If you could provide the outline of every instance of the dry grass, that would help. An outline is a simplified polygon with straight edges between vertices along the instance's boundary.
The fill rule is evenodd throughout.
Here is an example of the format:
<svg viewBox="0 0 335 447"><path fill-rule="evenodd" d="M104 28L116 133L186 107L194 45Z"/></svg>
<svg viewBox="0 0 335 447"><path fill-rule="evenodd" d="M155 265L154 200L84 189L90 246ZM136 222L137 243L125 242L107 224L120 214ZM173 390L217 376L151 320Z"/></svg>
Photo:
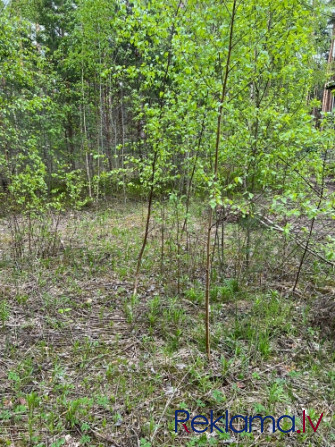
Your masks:
<svg viewBox="0 0 335 447"><path fill-rule="evenodd" d="M285 296L277 279L270 291L264 283L223 283L218 279L213 283L221 285L212 296L212 330L213 358L208 366L204 350L202 288L203 272L201 239L191 233L188 250L182 257L181 294L176 298L176 252L173 245L166 248L163 273L159 261L159 226L153 231L143 267L139 297L132 299L132 278L141 235L143 214L141 206L132 204L126 207L114 206L105 210L83 212L63 219L60 229L63 245L57 255L44 259L33 258L14 263L10 260L8 230L3 222L0 228L1 246L4 254L0 276L0 325L0 445L23 446L150 446L193 446L218 445L269 446L298 445L330 447L335 443L334 409L335 385L333 340L311 325L309 313L314 299L311 294L299 297ZM323 411L324 417L316 434L310 428L305 435L255 432L242 436L231 432L219 438L217 434L201 435L174 432L174 410L187 408L191 413L208 415L212 409L217 417L229 409L230 414L301 414L305 408L316 420ZM233 273L237 262L233 257L227 271ZM194 227L202 228L200 217L194 221ZM194 264L189 265L190 252Z"/></svg>

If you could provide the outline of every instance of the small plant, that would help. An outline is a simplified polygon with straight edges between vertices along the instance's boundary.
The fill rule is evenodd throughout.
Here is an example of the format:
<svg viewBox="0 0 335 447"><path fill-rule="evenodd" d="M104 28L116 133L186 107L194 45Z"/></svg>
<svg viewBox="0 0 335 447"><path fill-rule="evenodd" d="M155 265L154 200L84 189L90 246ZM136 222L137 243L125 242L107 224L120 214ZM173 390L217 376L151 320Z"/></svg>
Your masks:
<svg viewBox="0 0 335 447"><path fill-rule="evenodd" d="M269 334L266 332L262 332L259 334L258 343L258 347L259 351L264 358L266 359L268 358L271 351L270 341L269 338Z"/></svg>
<svg viewBox="0 0 335 447"><path fill-rule="evenodd" d="M72 427L77 423L77 410L79 409L80 405L80 401L79 399L77 400L69 401L67 405L67 409L65 417L67 422L71 428Z"/></svg>
<svg viewBox="0 0 335 447"><path fill-rule="evenodd" d="M192 288L185 291L185 297L191 301L196 304L201 304L203 299L203 293L202 291L195 288Z"/></svg>
<svg viewBox="0 0 335 447"><path fill-rule="evenodd" d="M149 303L149 311L148 316L150 327L151 328L155 325L159 314L160 304L161 306L161 300L159 296L155 296Z"/></svg>
<svg viewBox="0 0 335 447"><path fill-rule="evenodd" d="M215 402L215 403L220 404L226 401L226 398L222 392L222 391L216 389L212 391L212 396Z"/></svg>
<svg viewBox="0 0 335 447"><path fill-rule="evenodd" d="M225 356L223 354L220 358L220 362L222 370L222 374L224 377L227 373L231 364L234 360L233 359L227 360Z"/></svg>
<svg viewBox="0 0 335 447"><path fill-rule="evenodd" d="M0 319L2 323L2 327L4 328L5 326L5 322L8 321L10 314L9 306L6 300L4 299L0 301Z"/></svg>
<svg viewBox="0 0 335 447"><path fill-rule="evenodd" d="M124 312L126 316L127 320L128 323L131 324L134 322L135 318L134 312L136 304L138 303L138 298L136 295L132 295L131 299L129 300L128 298L124 303Z"/></svg>
<svg viewBox="0 0 335 447"><path fill-rule="evenodd" d="M26 395L26 399L28 407L29 412L28 415L28 425L29 437L31 443L33 439L34 418L34 410L39 406L40 400L39 395L35 392L31 392L30 394Z"/></svg>
<svg viewBox="0 0 335 447"><path fill-rule="evenodd" d="M281 381L277 379L271 386L269 390L269 399L268 397L270 407L274 408L276 403L283 402L287 400L287 396L285 392Z"/></svg>
<svg viewBox="0 0 335 447"><path fill-rule="evenodd" d="M26 304L27 300L28 302L29 296L30 295L24 294L17 294L15 297L16 300L18 304Z"/></svg>
<svg viewBox="0 0 335 447"><path fill-rule="evenodd" d="M253 407L254 413L255 415L260 414L266 414L267 410L266 409L262 404L258 403L254 403Z"/></svg>
<svg viewBox="0 0 335 447"><path fill-rule="evenodd" d="M116 369L115 365L114 365L110 363L110 364L107 365L106 370L106 379L109 381L111 381L115 375L116 373Z"/></svg>

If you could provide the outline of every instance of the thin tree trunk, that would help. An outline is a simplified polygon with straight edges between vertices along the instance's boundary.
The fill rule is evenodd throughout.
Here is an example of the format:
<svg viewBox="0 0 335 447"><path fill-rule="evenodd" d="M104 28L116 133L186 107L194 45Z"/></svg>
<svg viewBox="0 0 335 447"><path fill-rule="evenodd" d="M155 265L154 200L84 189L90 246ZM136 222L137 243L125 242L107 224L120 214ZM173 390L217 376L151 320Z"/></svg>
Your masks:
<svg viewBox="0 0 335 447"><path fill-rule="evenodd" d="M99 200L99 196L100 190L99 191L100 175L100 148L101 150L102 155L104 151L103 136L103 102L102 81L101 74L102 58L101 49L100 38L99 40L99 60L100 64L99 85L99 101L100 123L100 144L98 144L98 170L97 174L96 191L96 198L97 202ZM100 26L99 28L99 33L100 31Z"/></svg>
<svg viewBox="0 0 335 447"><path fill-rule="evenodd" d="M190 201L193 179L195 172L197 164L199 152L202 140L203 135L205 128L205 123L204 125L205 117L202 122L202 125L198 141L198 149L194 163L191 175L189 181L187 192L186 205L186 214L181 233L182 235L186 229L187 225L188 216Z"/></svg>
<svg viewBox="0 0 335 447"><path fill-rule="evenodd" d="M159 153L159 149L155 147L153 160L152 165L152 171L148 201L147 216L145 229L143 241L141 249L138 257L134 284L133 295L134 297L137 293L139 279L139 275L142 262L143 254L147 244L150 222L152 209L152 205L154 193L154 185L156 173L158 157ZM169 71L171 60L171 48L168 53L168 57L167 64L165 71L164 77L162 81L162 90L163 94L160 100L160 115L159 119L161 119L163 111L163 107L164 95L166 87L166 83ZM177 19L178 13L182 4L182 1L179 1L175 16L175 20ZM175 26L173 25L171 33L171 41L175 30Z"/></svg>
<svg viewBox="0 0 335 447"><path fill-rule="evenodd" d="M113 167L112 161L111 146L111 129L110 108L110 103L108 86L106 86L105 91L104 98L105 120L105 125L106 147L106 152L108 161L109 171L112 171Z"/></svg>
<svg viewBox="0 0 335 447"><path fill-rule="evenodd" d="M120 110L121 120L122 139L121 158L121 164L123 175L123 187L124 203L126 203L126 195L125 180L124 165L125 167L124 160L125 139L125 128L124 107L124 103L123 98L124 100L123 91L123 87L121 86L120 94L121 98L121 106Z"/></svg>
<svg viewBox="0 0 335 447"><path fill-rule="evenodd" d="M146 223L144 236L141 249L138 258L136 270L135 275L135 279L134 286L133 295L134 297L137 293L139 279L139 275L142 262L142 260L148 237L150 221L152 208L152 204L154 192L154 182L156 171L156 163L158 155L157 149L154 154L154 157L152 165L152 169L151 182L148 200L148 207Z"/></svg>
<svg viewBox="0 0 335 447"><path fill-rule="evenodd" d="M300 261L296 277L294 285L292 290L292 294L294 294L298 284L301 272L304 262L304 261L309 250L309 247L313 232L316 218L316 216L315 215L312 219L308 236L305 247L304 248L303 254ZM324 155L323 165L322 170L322 174L321 191L319 199L316 210L319 211L322 204L323 200L325 185L325 171L327 159L327 155L328 151L326 151Z"/></svg>
<svg viewBox="0 0 335 447"><path fill-rule="evenodd" d="M84 83L84 73L83 60L82 62L81 73L82 105L83 127L82 147L85 152L85 163L88 186L88 190L89 196L91 199L92 197L91 178L89 162L88 145L87 129L86 120L85 100ZM82 34L82 39L84 38Z"/></svg>
<svg viewBox="0 0 335 447"><path fill-rule="evenodd" d="M224 76L222 84L222 88L220 104L218 112L217 130L216 135L215 153L214 176L214 186L218 176L218 162L219 150L221 135L221 126L223 111L223 105L226 97L228 76L229 72L232 50L234 29L236 9L237 0L234 0L232 10L230 26L230 31L228 52ZM211 268L212 264L211 253L211 237L213 222L213 212L210 208L209 214L207 234L206 255L206 278L205 301L205 317L206 339L206 348L208 360L210 360L211 351L210 346L210 302Z"/></svg>

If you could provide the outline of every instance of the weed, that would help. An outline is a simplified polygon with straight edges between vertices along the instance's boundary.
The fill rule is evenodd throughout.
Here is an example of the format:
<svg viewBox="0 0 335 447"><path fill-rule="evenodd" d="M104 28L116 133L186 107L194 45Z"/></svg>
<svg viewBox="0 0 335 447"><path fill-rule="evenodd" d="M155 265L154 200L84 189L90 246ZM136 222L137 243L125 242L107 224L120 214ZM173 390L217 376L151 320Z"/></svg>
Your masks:
<svg viewBox="0 0 335 447"><path fill-rule="evenodd" d="M10 309L8 303L5 299L2 299L0 302L0 319L2 323L2 327L4 328L5 326L5 322L9 320L10 313Z"/></svg>

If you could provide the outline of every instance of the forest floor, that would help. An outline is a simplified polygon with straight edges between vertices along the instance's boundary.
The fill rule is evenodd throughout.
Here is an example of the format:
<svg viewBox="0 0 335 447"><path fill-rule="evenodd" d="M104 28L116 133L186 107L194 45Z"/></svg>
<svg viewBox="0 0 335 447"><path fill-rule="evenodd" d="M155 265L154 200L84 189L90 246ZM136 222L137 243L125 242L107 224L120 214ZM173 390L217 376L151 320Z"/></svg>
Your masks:
<svg viewBox="0 0 335 447"><path fill-rule="evenodd" d="M160 214L156 216L144 259L138 296L132 299L133 274L141 242L146 209L135 203L124 206L115 204L96 210L88 210L64 216L58 228L62 238L61 250L51 256L42 257L32 256L13 262L10 257L10 232L4 220L0 225L0 446L113 446L117 447L182 446L331 446L335 445L335 398L334 339L312 324L311 312L317 296L308 286L301 287L295 296L286 293L287 278L265 281L254 260L255 272L252 281L240 276L237 280L238 262L234 258L226 272L226 279L214 281L211 310L212 358L208 364L205 351L203 298L205 222L199 210L195 211L189 245L175 244L170 233L160 234ZM296 430L302 429L302 416L305 409L315 426L323 412L319 427L315 433L307 419L305 433L272 431L268 422L262 434L256 421L251 433L218 432L197 434L191 430L191 416L203 415L210 419L211 409L215 419L229 411L229 415L272 415L277 419L282 415L296 415ZM178 433L174 432L176 410L189 410L188 432L178 423ZM226 245L237 243L232 223ZM282 429L289 430L292 424L288 419L282 421ZM160 242L163 236L166 248L162 259ZM244 429L241 418L235 428ZM334 282L325 285L331 292Z"/></svg>

